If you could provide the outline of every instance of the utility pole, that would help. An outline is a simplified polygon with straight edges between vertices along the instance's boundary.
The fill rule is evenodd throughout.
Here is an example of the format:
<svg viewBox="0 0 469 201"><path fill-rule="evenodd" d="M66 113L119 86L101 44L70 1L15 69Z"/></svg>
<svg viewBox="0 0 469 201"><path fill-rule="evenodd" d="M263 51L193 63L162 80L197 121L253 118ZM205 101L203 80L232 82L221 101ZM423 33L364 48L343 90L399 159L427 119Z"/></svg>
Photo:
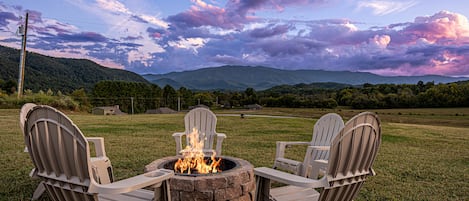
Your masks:
<svg viewBox="0 0 469 201"><path fill-rule="evenodd" d="M28 18L28 13L26 13L26 15L25 24L20 25L19 29L19 33L22 37L22 44L20 56L19 68L18 87L17 91L18 97L18 99L22 97L24 84L24 73L25 69L26 53L26 40L27 36Z"/></svg>
<svg viewBox="0 0 469 201"><path fill-rule="evenodd" d="M181 109L181 99L179 95L178 98L178 113Z"/></svg>
<svg viewBox="0 0 469 201"><path fill-rule="evenodd" d="M134 112L134 97L131 97L131 113L133 116Z"/></svg>

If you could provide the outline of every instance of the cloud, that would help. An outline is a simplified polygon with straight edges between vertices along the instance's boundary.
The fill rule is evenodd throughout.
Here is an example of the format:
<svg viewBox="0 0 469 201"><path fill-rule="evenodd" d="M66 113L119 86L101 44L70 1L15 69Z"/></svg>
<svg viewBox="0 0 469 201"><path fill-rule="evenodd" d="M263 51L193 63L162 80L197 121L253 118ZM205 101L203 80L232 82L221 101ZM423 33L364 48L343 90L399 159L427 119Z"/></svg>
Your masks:
<svg viewBox="0 0 469 201"><path fill-rule="evenodd" d="M242 23L245 22L244 16L236 17L231 15L223 8L208 4L200 0L194 0L194 5L188 10L184 12L168 17L168 21L178 28L189 28L205 26L211 26L218 27L226 29L233 29L242 27Z"/></svg>
<svg viewBox="0 0 469 201"><path fill-rule="evenodd" d="M197 49L202 48L208 41L207 39L199 38L187 38L179 37L179 40L177 41L170 41L169 40L168 45L175 48L191 50L194 54L197 54L198 53Z"/></svg>
<svg viewBox="0 0 469 201"><path fill-rule="evenodd" d="M277 20L261 18L255 14L263 10L272 10L281 12L284 8L302 5L311 6L328 3L324 1L292 0L275 0L229 1L224 7L201 0L192 0L193 5L187 10L164 19L154 16L135 12L116 0L100 0L95 4L82 3L81 7L103 19L103 31L83 30L75 26L52 19L45 18L39 11L29 11L32 22L28 34L28 49L53 56L91 59L101 64L122 68L140 73L163 73L230 64L235 65L260 65L285 69L312 69L360 71L394 75L419 75L424 74L469 75L469 21L464 15L447 11L442 11L429 16L416 17L413 22L397 22L388 26L360 29L360 24L349 19L295 20ZM20 38L14 34L20 21L19 17L24 11L21 7L6 6L0 2L0 44L19 48ZM399 9L384 9L377 13L388 13L399 12L408 7L390 3ZM413 1L385 1L410 6ZM364 3L361 9L370 8L365 6L378 1L360 1ZM91 7L99 4L99 8Z"/></svg>
<svg viewBox="0 0 469 201"><path fill-rule="evenodd" d="M431 16L425 17L417 17L414 22L408 26L404 28L403 32L404 32L418 38L424 38L428 41L433 42L449 43L454 42L465 41L469 41L469 24L468 19L464 16L460 14L454 13L447 11L442 11Z"/></svg>
<svg viewBox="0 0 469 201"><path fill-rule="evenodd" d="M131 13L125 6L125 5L116 0L96 0L97 6L99 6L99 7L112 12L119 13L131 14Z"/></svg>
<svg viewBox="0 0 469 201"><path fill-rule="evenodd" d="M294 6L314 5L327 3L327 1L325 0L251 0L249 1L231 1L228 5L227 7L229 7L233 10L237 12L243 13L243 15L245 15L251 12L253 12L257 10L261 10L274 9L280 11L284 11L285 7Z"/></svg>
<svg viewBox="0 0 469 201"><path fill-rule="evenodd" d="M57 57L80 58L90 59L106 66L120 68L124 68L126 61L121 59L127 57L127 52L140 47L140 45L133 43L125 43L115 39L110 38L100 33L89 31L80 31L77 27L51 19L43 18L42 13L36 11L26 10L29 14L28 39L27 47L29 51L33 51L44 54ZM19 16L25 12L21 8L5 7L0 7L0 13L8 13L7 25L3 25L0 27L16 27L21 23ZM5 36L11 35L6 39L0 40L0 44L12 47L19 47L20 38L0 29L0 35Z"/></svg>
<svg viewBox="0 0 469 201"><path fill-rule="evenodd" d="M168 21L169 21L180 28L189 27L211 26L226 29L242 29L246 24L260 20L259 18L254 16L257 10L275 10L282 11L287 6L296 6L312 4L324 3L327 1L321 0L258 0L242 1L238 0L232 1L228 1L224 8L209 4L201 0L192 0L193 6L188 10L184 12L168 17Z"/></svg>
<svg viewBox="0 0 469 201"><path fill-rule="evenodd" d="M104 10L110 11L112 14L129 18L135 20L135 22L142 23L147 23L151 24L165 28L168 28L169 24L166 22L154 16L147 15L143 14L137 14L128 9L125 5L117 0L96 0L97 7L98 7Z"/></svg>
<svg viewBox="0 0 469 201"><path fill-rule="evenodd" d="M261 38L270 37L272 36L284 34L288 32L290 28L290 26L288 25L282 24L284 25L274 25L266 27L261 28L257 28L253 30L250 32L250 36L256 38Z"/></svg>
<svg viewBox="0 0 469 201"><path fill-rule="evenodd" d="M262 49L265 52L272 57L283 57L297 55L314 54L324 48L324 44L322 44L314 40L309 39L305 38L296 38L288 40L266 40L255 44L250 46Z"/></svg>
<svg viewBox="0 0 469 201"><path fill-rule="evenodd" d="M0 27L1 25L0 29L3 28L9 24L8 20L9 21L10 20L14 21L18 21L19 20L13 13L5 12L0 12Z"/></svg>
<svg viewBox="0 0 469 201"><path fill-rule="evenodd" d="M359 1L357 5L357 9L360 10L366 8L367 8L371 9L374 15L382 16L385 15L402 12L416 5L418 2L413 0L411 1L402 1L376 0L373 0L369 1Z"/></svg>
<svg viewBox="0 0 469 201"><path fill-rule="evenodd" d="M56 38L63 41L78 42L107 42L108 40L107 38L100 34L92 32L80 32L82 33L70 34L60 34L62 33L57 34Z"/></svg>

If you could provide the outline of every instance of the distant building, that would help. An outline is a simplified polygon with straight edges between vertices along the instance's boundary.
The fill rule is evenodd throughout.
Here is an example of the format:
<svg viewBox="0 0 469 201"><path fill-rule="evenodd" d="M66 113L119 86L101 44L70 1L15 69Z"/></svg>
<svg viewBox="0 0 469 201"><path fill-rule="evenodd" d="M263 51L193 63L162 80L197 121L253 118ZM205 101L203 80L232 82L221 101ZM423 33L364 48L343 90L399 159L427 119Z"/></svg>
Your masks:
<svg viewBox="0 0 469 201"><path fill-rule="evenodd" d="M261 110L262 108L262 106L258 104L251 104L249 105L245 105L244 107L245 109L254 110Z"/></svg>
<svg viewBox="0 0 469 201"><path fill-rule="evenodd" d="M119 109L119 105L114 105L116 106L110 106L96 107L92 109L92 114L97 115L121 115L126 114Z"/></svg>

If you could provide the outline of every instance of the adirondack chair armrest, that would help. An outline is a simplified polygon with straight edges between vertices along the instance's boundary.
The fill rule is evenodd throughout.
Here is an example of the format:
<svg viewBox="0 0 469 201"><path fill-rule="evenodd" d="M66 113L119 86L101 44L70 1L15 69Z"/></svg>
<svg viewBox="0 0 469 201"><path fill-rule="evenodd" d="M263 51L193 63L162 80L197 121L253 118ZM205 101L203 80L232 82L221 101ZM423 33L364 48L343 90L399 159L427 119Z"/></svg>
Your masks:
<svg viewBox="0 0 469 201"><path fill-rule="evenodd" d="M222 138L222 139L226 138L226 134L224 133L215 133L217 137L218 138Z"/></svg>
<svg viewBox="0 0 469 201"><path fill-rule="evenodd" d="M176 132L175 134L174 132L172 136L175 137L181 137L187 134L184 133L186 132Z"/></svg>
<svg viewBox="0 0 469 201"><path fill-rule="evenodd" d="M180 151L182 150L182 136L186 135L186 133L184 132L175 132L177 133L173 133L173 135L172 135L175 140L176 144L176 155L180 155Z"/></svg>
<svg viewBox="0 0 469 201"><path fill-rule="evenodd" d="M317 150L322 151L326 151L330 150L330 146L308 146L308 148L306 149Z"/></svg>
<svg viewBox="0 0 469 201"><path fill-rule="evenodd" d="M276 144L276 157L274 158L284 158L284 156L286 148L287 148L293 145L310 145L310 142L291 141L277 141Z"/></svg>
<svg viewBox="0 0 469 201"><path fill-rule="evenodd" d="M225 138L226 138L226 134L224 133L215 133L217 137L216 150L215 148L217 155L222 155L222 143Z"/></svg>
<svg viewBox="0 0 469 201"><path fill-rule="evenodd" d="M105 147L104 142L104 138L102 137L86 137L86 140L93 143L95 147L96 157L106 157Z"/></svg>
<svg viewBox="0 0 469 201"><path fill-rule="evenodd" d="M88 191L89 193L110 194L118 194L127 193L139 189L157 184L162 182L172 177L175 173L171 170L163 169L159 169L139 175L107 184L98 184L93 179Z"/></svg>
<svg viewBox="0 0 469 201"><path fill-rule="evenodd" d="M276 181L284 184L310 188L319 188L324 187L328 185L326 178L324 176L323 178L318 180L306 178L306 177L296 175L266 167L259 167L254 169L254 173L258 178L259 179L266 179Z"/></svg>

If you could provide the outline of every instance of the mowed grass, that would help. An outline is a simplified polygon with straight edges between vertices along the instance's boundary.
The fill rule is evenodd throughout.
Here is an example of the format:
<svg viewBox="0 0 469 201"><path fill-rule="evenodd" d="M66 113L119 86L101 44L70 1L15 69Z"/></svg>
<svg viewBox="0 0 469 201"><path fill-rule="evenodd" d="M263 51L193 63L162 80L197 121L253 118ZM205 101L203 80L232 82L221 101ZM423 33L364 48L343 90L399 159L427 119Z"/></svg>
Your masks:
<svg viewBox="0 0 469 201"><path fill-rule="evenodd" d="M373 110L382 118L383 141L374 166L377 175L369 178L361 190L356 200L469 200L469 125L469 108L452 108L446 109ZM184 130L183 117L185 113L158 115L98 116L79 113L67 113L87 137L99 136L104 137L107 154L111 160L117 180L143 173L144 166L159 158L175 154L175 143L171 133ZM217 131L228 134L223 146L223 155L238 157L249 161L255 166L272 166L274 158L276 141L310 141L312 128L318 117L328 112L336 112L342 115L346 120L362 111L343 109L330 110L320 109L299 109L265 108L259 111L250 111L216 110L215 114L219 114ZM28 200L39 182L30 178L28 174L33 166L28 154L23 152L24 142L18 123L19 110L0 110L0 200ZM301 160L304 153L304 146L288 152L288 156ZM250 114L293 116L298 118L273 118L249 116ZM238 116L223 116L222 113L249 114L244 120ZM48 200L47 196L43 196L42 200Z"/></svg>

